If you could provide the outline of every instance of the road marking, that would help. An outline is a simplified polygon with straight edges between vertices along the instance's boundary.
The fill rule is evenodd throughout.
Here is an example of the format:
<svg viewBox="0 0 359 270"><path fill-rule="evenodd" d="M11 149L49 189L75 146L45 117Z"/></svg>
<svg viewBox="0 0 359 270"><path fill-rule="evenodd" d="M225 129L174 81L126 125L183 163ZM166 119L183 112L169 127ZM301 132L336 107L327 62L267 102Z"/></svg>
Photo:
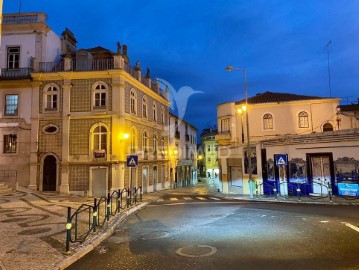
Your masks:
<svg viewBox="0 0 359 270"><path fill-rule="evenodd" d="M183 247L176 250L176 254L181 256L194 258L195 257L207 257L212 255L216 253L217 252L217 248L207 245L190 245L192 246ZM207 248L208 252L205 252Z"/></svg>
<svg viewBox="0 0 359 270"><path fill-rule="evenodd" d="M202 200L208 200L206 198L200 197L196 197L197 199Z"/></svg>
<svg viewBox="0 0 359 270"><path fill-rule="evenodd" d="M221 199L214 197L208 197L213 200L218 200L216 201L220 200L221 200Z"/></svg>
<svg viewBox="0 0 359 270"><path fill-rule="evenodd" d="M162 198L160 199L158 199L157 202L163 202L165 200Z"/></svg>
<svg viewBox="0 0 359 270"><path fill-rule="evenodd" d="M358 232L359 232L359 228L358 227L346 222L342 222L342 224L344 224L348 227Z"/></svg>
<svg viewBox="0 0 359 270"><path fill-rule="evenodd" d="M189 197L183 197L183 199L188 200L193 200L193 198Z"/></svg>
<svg viewBox="0 0 359 270"><path fill-rule="evenodd" d="M323 223L328 223L330 221L324 220L319 222Z"/></svg>
<svg viewBox="0 0 359 270"><path fill-rule="evenodd" d="M170 201L178 201L178 198L174 197L170 198Z"/></svg>

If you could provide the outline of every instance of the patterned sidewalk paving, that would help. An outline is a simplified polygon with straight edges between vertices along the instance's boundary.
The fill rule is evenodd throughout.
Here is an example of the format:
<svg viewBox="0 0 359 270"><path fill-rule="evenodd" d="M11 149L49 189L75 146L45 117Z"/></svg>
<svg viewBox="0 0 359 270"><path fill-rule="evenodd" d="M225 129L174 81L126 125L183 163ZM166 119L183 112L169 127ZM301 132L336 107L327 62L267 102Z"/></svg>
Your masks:
<svg viewBox="0 0 359 270"><path fill-rule="evenodd" d="M0 270L25 270L30 269L42 270L63 269L89 252L114 232L114 228L129 215L141 209L150 203L159 199L166 194L182 194L195 193L200 195L207 194L222 198L243 200L255 202L302 203L337 205L359 205L359 200L346 200L342 198L334 197L331 203L328 198L313 200L303 196L299 202L297 197L291 198L273 197L269 198L261 197L251 199L247 196L232 194L221 194L216 187L211 186L204 182L200 182L195 186L161 191L143 195L143 201L123 211L112 219L101 229L95 234L91 234L83 244L71 244L71 255L65 255L66 225L67 208L77 209L83 203L93 204L93 199L78 196L64 195L56 193L36 192L25 189L9 194L0 196Z"/></svg>

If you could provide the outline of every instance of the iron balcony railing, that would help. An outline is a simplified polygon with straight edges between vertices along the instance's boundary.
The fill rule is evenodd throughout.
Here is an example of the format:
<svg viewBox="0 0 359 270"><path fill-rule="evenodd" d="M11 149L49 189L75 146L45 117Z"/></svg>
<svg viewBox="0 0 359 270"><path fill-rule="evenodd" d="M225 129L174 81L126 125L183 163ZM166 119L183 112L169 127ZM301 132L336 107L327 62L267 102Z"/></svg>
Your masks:
<svg viewBox="0 0 359 270"><path fill-rule="evenodd" d="M0 78L5 80L22 79L30 78L31 76L31 68L19 68L17 69L1 69L1 71Z"/></svg>

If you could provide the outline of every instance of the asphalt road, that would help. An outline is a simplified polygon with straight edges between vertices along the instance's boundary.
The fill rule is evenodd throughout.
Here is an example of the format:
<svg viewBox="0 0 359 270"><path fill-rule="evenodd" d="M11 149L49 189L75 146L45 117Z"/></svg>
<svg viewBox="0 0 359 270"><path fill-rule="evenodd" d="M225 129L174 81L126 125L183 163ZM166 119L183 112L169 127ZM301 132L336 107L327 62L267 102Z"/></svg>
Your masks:
<svg viewBox="0 0 359 270"><path fill-rule="evenodd" d="M115 233L94 250L67 269L105 269L262 269L359 269L359 207L346 206L305 205L230 201L205 195L179 194L174 193L147 207L129 218L126 223L119 225Z"/></svg>

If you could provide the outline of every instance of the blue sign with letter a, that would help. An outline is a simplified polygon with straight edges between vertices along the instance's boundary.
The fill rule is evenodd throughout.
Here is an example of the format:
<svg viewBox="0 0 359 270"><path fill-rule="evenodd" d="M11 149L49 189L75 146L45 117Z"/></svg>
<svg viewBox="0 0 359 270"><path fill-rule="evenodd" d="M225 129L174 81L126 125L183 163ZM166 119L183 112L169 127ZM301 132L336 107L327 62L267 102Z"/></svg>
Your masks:
<svg viewBox="0 0 359 270"><path fill-rule="evenodd" d="M286 165L287 165L287 155L285 154L278 154L280 155L275 155L275 159L276 163L277 166Z"/></svg>
<svg viewBox="0 0 359 270"><path fill-rule="evenodd" d="M138 155L128 155L127 158L127 167L137 167L138 165Z"/></svg>

